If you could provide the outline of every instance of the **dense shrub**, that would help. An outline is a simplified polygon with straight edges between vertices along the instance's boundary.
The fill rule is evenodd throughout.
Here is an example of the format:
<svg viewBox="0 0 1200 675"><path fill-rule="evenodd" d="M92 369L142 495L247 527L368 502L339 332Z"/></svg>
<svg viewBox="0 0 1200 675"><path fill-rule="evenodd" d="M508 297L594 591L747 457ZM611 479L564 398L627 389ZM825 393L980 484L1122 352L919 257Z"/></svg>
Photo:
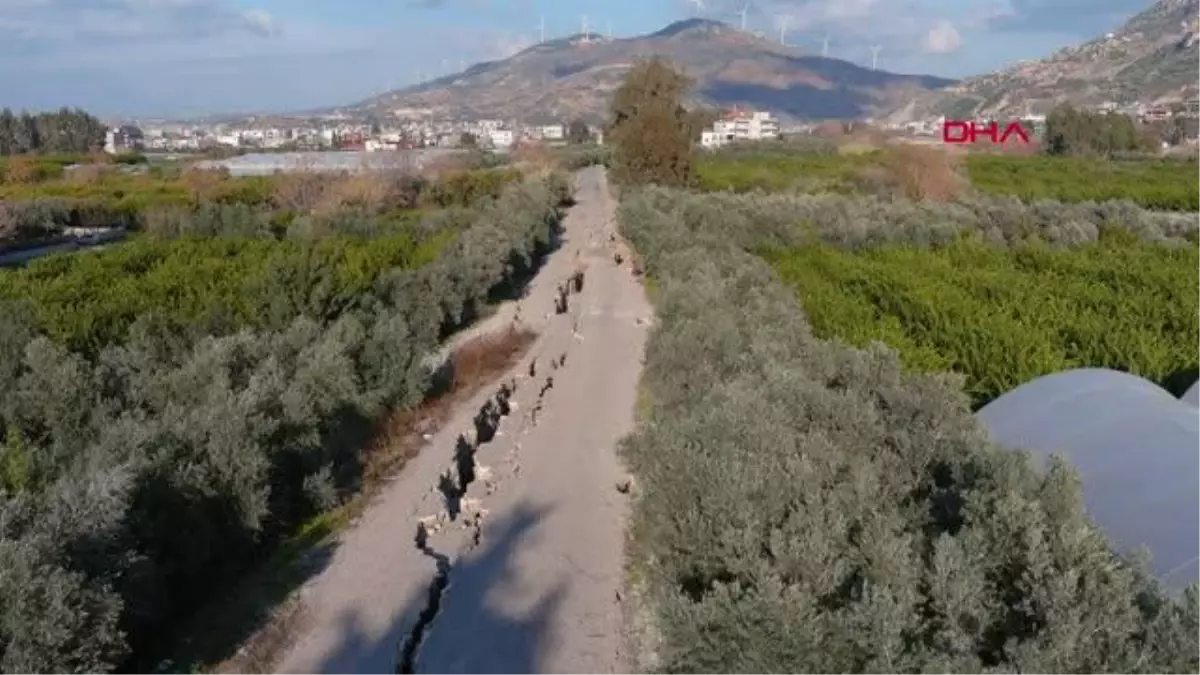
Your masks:
<svg viewBox="0 0 1200 675"><path fill-rule="evenodd" d="M890 243L944 245L966 237L978 237L997 245L1037 238L1053 246L1072 246L1098 240L1102 231L1116 228L1134 233L1140 240L1178 245L1195 244L1200 224L1192 215L1145 211L1127 202L1068 204L1050 201L1026 204L1013 197L967 196L948 204L877 197L855 197L833 194L797 195L750 195L704 194L685 198L679 194L657 195L685 214L694 228L717 240L728 239L747 250L763 246L786 248L819 241L850 249L864 249Z"/></svg>
<svg viewBox="0 0 1200 675"><path fill-rule="evenodd" d="M1110 236L1074 251L1051 250L1042 245L1020 245L1008 250L965 241L934 251L895 246L851 254L826 246L811 246L767 256L782 279L797 290L817 336L838 339L862 348L877 340L897 350L905 366L926 371L953 371L966 375L966 390L977 406L1039 376L1077 367L1105 367L1139 375L1172 388L1179 373L1193 372L1200 360L1195 347L1200 341L1200 286L1196 283L1200 257L1197 247L1166 247Z"/></svg>
<svg viewBox="0 0 1200 675"><path fill-rule="evenodd" d="M643 384L649 406L624 451L641 485L633 523L632 564L651 613L653 660L641 666L668 672L981 672L1193 672L1200 666L1196 588L1183 599L1168 599L1140 567L1113 559L1105 539L1083 512L1076 475L1060 462L1043 474L1032 469L1027 455L992 448L974 420L959 377L903 372L897 354L879 345L860 351L815 338L795 295L776 280L765 262L739 249L730 234L751 223L751 200L697 198L655 189L625 195L620 221L658 286L657 323L648 343ZM964 214L953 226L915 225L887 236L920 242L963 230L971 211L953 207ZM817 221L814 228L831 239L862 242L877 224L839 238L833 228L856 222L843 199L835 222ZM780 203L811 203L811 198L774 198Z"/></svg>
<svg viewBox="0 0 1200 675"><path fill-rule="evenodd" d="M1107 156L1116 153L1143 150L1147 149L1147 139L1140 134L1132 117L1118 112L1096 112L1075 109L1067 103L1058 106L1047 116L1043 144L1046 153L1053 155L1074 155Z"/></svg>
<svg viewBox="0 0 1200 675"><path fill-rule="evenodd" d="M47 260L15 275L42 297L0 301L0 429L6 429L0 453L0 667L7 672L105 671L161 643L169 627L230 582L280 536L356 488L372 423L386 411L416 405L427 393L430 372L424 362L447 331L477 315L491 293L527 273L552 240L560 215L561 179L510 186L500 198L470 210L470 224L461 225L462 210L417 224L436 239L439 222L455 226L455 237L429 250L439 255L418 266L410 241L385 239L326 243L237 239L141 241L105 253ZM82 298L95 323L132 320L122 342L99 345L95 356L75 353L41 331L48 309L67 295ZM177 327L226 299L232 312L244 311L246 288L272 319L263 327L232 321L229 334L197 335ZM117 284L167 301L156 310L91 285ZM95 325L69 325L65 333L107 331ZM167 267L184 278L182 285L167 278ZM112 278L118 270L131 281ZM46 290L31 284L39 276Z"/></svg>

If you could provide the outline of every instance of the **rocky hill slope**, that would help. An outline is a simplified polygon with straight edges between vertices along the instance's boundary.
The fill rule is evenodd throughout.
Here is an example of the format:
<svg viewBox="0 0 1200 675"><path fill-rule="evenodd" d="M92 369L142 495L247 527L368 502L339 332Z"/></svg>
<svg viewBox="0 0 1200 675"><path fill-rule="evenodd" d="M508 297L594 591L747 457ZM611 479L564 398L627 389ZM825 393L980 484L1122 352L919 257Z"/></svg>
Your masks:
<svg viewBox="0 0 1200 675"><path fill-rule="evenodd" d="M996 73L970 78L940 91L925 94L898 108L889 118L896 122L938 115L953 117L997 117L1025 113L1045 113L1062 101L1085 107L1110 102L1122 104L1176 101L1196 96L1198 73L1197 13L1200 9L1200 0L1158 0L1150 8L1135 16L1119 29L1078 46L1068 47L1043 60L1019 63Z"/></svg>
<svg viewBox="0 0 1200 675"><path fill-rule="evenodd" d="M699 18L677 22L653 34L624 39L579 35L539 44L504 60L478 64L462 72L380 96L337 110L348 113L427 113L438 117L564 120L579 116L597 121L605 114L610 97L638 56L663 55L682 68L697 82L693 94L699 103L727 107L738 105L771 111L785 120L857 118L890 109L923 91L952 84L952 80L927 76L897 74L869 69L837 59L814 56L741 31L726 24Z"/></svg>

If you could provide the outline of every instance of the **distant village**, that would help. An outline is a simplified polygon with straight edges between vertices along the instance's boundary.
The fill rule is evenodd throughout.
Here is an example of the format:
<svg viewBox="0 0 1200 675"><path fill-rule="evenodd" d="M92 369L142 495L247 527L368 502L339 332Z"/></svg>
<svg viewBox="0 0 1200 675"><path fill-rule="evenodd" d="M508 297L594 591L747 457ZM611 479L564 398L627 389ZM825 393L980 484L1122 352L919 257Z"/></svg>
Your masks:
<svg viewBox="0 0 1200 675"><path fill-rule="evenodd" d="M239 124L147 123L115 125L108 130L105 149L112 154L129 151L176 153L202 152L216 150L245 151L309 151L334 150L371 152L423 148L447 148L474 147L504 151L523 142L567 143L569 124L523 124L499 120L455 121L418 120L396 121L385 125L331 117L264 123L253 118ZM784 127L771 112L735 108L702 132L700 145L711 150L732 143L778 138L784 133L811 133L818 125L812 122ZM1147 124L1166 121L1176 117L1197 118L1200 114L1200 98L1169 106L1123 105L1108 103L1092 108L1097 111L1122 113ZM939 117L891 125L866 119L867 124L917 136L940 136L945 118ZM1019 120L1037 130L1045 121L1045 115L1020 115ZM603 143L601 128L588 126L589 137Z"/></svg>
<svg viewBox="0 0 1200 675"><path fill-rule="evenodd" d="M494 149L507 149L521 141L566 142L568 124L519 125L497 120L480 120L471 122L403 121L384 125L346 120L333 117L279 122L267 124L252 119L240 124L147 123L139 124L124 124L108 129L105 149L111 153L136 150L154 152L201 152L210 150L309 151L334 150L371 152L423 148L456 148L466 146ZM588 127L589 134L598 140L602 133L597 127Z"/></svg>
<svg viewBox="0 0 1200 675"><path fill-rule="evenodd" d="M486 119L470 122L404 121L387 126L336 119L316 119L263 125L252 119L239 125L167 123L124 124L108 129L105 149L111 153L131 151L156 152L200 152L217 149L260 151L306 150L381 151L423 148L458 148L466 146L503 151L523 142L567 143L570 125L561 123L533 125ZM730 143L778 138L781 134L781 122L770 112L735 108L702 132L701 143L705 148L717 148ZM588 125L588 135L594 141L603 144L603 132L598 126ZM811 131L814 125L799 125L786 130L795 134Z"/></svg>

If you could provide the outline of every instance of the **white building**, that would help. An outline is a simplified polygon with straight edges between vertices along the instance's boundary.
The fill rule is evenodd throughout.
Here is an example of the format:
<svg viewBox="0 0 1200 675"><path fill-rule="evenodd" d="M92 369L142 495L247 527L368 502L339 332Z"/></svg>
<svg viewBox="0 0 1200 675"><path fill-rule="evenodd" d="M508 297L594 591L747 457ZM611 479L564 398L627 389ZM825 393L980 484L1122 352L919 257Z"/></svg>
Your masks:
<svg viewBox="0 0 1200 675"><path fill-rule="evenodd" d="M562 140L565 136L564 126L560 124L553 124L551 125L546 125L541 127L540 132L540 138L547 140Z"/></svg>
<svg viewBox="0 0 1200 675"><path fill-rule="evenodd" d="M514 139L514 134L512 130L508 129L491 129L488 134L493 147L502 148L506 148L512 146Z"/></svg>
<svg viewBox="0 0 1200 675"><path fill-rule="evenodd" d="M702 132L701 143L705 148L716 148L731 142L744 141L753 141L778 138L780 134L779 122L768 112L762 111L750 112L736 110L714 123L713 128Z"/></svg>
<svg viewBox="0 0 1200 675"><path fill-rule="evenodd" d="M117 128L111 128L106 131L105 144L105 151L110 154L116 154L131 151L137 151L144 148L144 133L138 127L131 125L124 125Z"/></svg>

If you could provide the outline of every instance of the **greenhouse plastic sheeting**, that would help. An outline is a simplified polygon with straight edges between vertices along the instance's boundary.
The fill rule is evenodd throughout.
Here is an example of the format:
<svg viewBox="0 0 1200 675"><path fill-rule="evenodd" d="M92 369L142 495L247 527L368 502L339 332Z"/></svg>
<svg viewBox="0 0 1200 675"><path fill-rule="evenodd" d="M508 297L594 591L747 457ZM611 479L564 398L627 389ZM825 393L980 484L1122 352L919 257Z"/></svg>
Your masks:
<svg viewBox="0 0 1200 675"><path fill-rule="evenodd" d="M1200 408L1174 397L1155 384L1134 375L1103 369L1079 369L1045 376L1021 386L984 406L977 415L991 436L1001 446L1029 450L1043 462L1053 453L1061 453L1076 466L1082 483L1086 508L1119 552L1127 553L1135 547L1145 545L1153 555L1152 568L1166 586L1176 590L1197 579L1200 541ZM1185 396L1196 397L1195 385Z"/></svg>

